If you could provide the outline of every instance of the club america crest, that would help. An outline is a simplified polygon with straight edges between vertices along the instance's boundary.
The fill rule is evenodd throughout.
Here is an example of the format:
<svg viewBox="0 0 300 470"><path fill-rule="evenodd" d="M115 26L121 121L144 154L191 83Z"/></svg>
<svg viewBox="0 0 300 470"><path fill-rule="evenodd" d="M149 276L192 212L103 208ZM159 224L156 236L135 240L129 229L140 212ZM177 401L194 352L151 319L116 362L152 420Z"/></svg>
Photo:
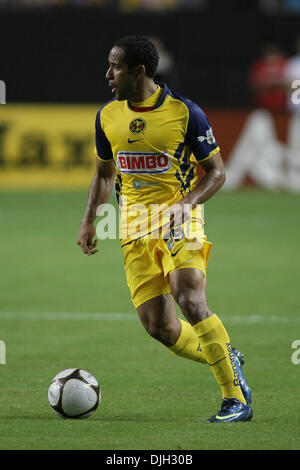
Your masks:
<svg viewBox="0 0 300 470"><path fill-rule="evenodd" d="M137 119L132 120L129 125L129 130L134 134L138 134L143 133L146 127L146 123L144 119L140 118L135 118Z"/></svg>

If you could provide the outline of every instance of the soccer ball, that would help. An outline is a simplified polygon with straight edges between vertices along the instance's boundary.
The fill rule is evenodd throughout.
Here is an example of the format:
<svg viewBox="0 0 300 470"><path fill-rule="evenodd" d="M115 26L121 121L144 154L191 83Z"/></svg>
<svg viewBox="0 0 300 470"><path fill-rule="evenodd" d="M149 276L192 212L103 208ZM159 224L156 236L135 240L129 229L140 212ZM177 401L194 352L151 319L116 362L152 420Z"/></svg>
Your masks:
<svg viewBox="0 0 300 470"><path fill-rule="evenodd" d="M53 410L60 416L66 418L71 418L75 419L88 417L96 410L101 400L101 391L97 379L88 372L82 369L66 369L56 375L51 382L48 391L48 400Z"/></svg>

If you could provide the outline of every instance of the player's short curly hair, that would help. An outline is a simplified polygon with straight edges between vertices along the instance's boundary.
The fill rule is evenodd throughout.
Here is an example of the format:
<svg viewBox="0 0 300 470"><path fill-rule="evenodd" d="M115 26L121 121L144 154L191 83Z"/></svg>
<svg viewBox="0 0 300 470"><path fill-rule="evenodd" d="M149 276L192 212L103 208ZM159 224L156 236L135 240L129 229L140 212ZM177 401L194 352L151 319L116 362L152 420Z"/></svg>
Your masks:
<svg viewBox="0 0 300 470"><path fill-rule="evenodd" d="M153 78L155 74L158 65L159 57L156 48L152 42L145 36L133 35L118 39L113 45L124 49L125 55L124 59L130 68L134 67L141 64L145 66L146 75L151 78Z"/></svg>

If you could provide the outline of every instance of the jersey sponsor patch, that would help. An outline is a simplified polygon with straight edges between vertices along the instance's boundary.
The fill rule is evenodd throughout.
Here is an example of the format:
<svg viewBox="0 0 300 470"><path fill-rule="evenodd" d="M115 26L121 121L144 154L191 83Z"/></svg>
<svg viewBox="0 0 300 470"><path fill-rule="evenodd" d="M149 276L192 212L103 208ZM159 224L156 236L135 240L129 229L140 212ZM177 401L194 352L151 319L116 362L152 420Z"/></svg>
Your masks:
<svg viewBox="0 0 300 470"><path fill-rule="evenodd" d="M206 136L199 136L198 135L197 140L202 143L202 141L203 143L206 139L208 143L212 145L212 144L216 143L216 141L213 132L212 128L211 127L207 130L206 131Z"/></svg>
<svg viewBox="0 0 300 470"><path fill-rule="evenodd" d="M137 174L154 173L162 173L167 171L171 168L172 164L171 157L165 152L161 153L157 153L125 152L119 152L117 155L117 166L121 173L127 173Z"/></svg>

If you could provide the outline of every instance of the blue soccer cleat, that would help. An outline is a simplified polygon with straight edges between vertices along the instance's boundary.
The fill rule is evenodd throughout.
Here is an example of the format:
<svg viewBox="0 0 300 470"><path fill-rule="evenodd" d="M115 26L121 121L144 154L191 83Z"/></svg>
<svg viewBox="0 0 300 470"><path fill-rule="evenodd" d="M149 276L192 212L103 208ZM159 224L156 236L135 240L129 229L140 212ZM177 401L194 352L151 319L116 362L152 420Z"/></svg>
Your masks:
<svg viewBox="0 0 300 470"><path fill-rule="evenodd" d="M230 398L224 398L220 411L215 415L206 420L206 423L216 423L220 422L225 423L237 422L250 421L253 415L252 409L249 405L241 403L238 399Z"/></svg>
<svg viewBox="0 0 300 470"><path fill-rule="evenodd" d="M235 364L238 372L238 375L241 389L244 397L248 406L251 404L251 390L244 376L242 371L242 367L244 364L244 355L236 348L232 348L232 351L234 355Z"/></svg>

